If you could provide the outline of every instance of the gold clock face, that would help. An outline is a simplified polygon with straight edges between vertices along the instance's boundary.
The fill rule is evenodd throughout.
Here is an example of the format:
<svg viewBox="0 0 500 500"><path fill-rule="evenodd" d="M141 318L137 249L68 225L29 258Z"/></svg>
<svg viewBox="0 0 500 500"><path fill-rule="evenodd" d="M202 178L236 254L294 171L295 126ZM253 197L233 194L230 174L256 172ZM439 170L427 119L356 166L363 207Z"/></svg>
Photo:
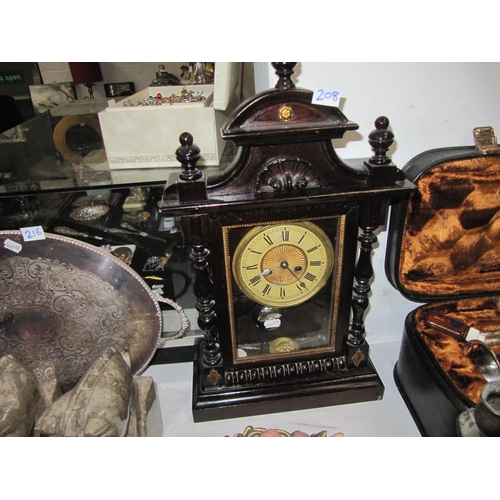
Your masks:
<svg viewBox="0 0 500 500"><path fill-rule="evenodd" d="M251 300L263 305L277 307L289 307L297 305L309 299L322 289L332 272L334 255L333 247L329 238L319 227L310 222L291 222L255 227L244 236L236 248L232 265L233 275L238 286Z"/></svg>

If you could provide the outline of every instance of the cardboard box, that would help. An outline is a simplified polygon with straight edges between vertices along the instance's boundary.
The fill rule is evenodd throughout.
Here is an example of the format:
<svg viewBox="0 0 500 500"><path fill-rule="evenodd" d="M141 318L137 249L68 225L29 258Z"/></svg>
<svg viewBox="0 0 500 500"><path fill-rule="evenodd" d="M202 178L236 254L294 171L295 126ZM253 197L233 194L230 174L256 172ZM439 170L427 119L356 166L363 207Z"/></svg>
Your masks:
<svg viewBox="0 0 500 500"><path fill-rule="evenodd" d="M213 85L204 85L149 87L119 102L112 103L98 115L110 169L118 169L164 167L180 167L175 155L176 149L180 146L179 137L184 131L193 134L195 144L200 148L202 156L198 164L202 166L218 165L226 144L222 138L220 130L229 115L239 102L239 92L241 81L241 63L219 63L215 63L215 77ZM129 105L160 93L165 97L173 94L180 95L183 88L194 91L195 96L202 91L207 100L201 102L187 103L164 104L157 106L133 106Z"/></svg>

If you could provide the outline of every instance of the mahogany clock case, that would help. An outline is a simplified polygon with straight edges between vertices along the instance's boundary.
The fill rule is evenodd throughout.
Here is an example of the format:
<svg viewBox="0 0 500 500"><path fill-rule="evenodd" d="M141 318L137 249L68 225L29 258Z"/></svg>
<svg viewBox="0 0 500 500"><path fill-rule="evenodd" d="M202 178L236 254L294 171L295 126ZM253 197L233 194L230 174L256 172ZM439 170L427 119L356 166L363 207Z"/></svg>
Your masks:
<svg viewBox="0 0 500 500"><path fill-rule="evenodd" d="M480 402L480 392L486 381L469 357L464 352L465 342L429 325L431 316L449 320L457 320L486 334L500 330L500 314L497 303L500 293L500 153L485 154L472 147L431 149L415 157L403 169L408 179L416 185L416 190L409 199L395 204L392 209L386 264L386 272L389 280L406 298L423 304L408 314L405 321L399 358L394 369L395 381L420 431L423 436L457 436L457 417ZM496 355L500 355L500 344L489 345Z"/></svg>
<svg viewBox="0 0 500 500"><path fill-rule="evenodd" d="M376 238L374 230L386 221L387 207L394 198L403 197L414 188L387 155L394 140L387 117L377 117L368 141L375 154L369 158L344 163L334 150L332 140L358 128L337 108L312 104L313 92L297 88L291 79L295 63L272 63L278 77L276 86L242 103L231 115L222 129L223 138L234 142L239 151L232 164L217 176L205 177L195 165L202 153L196 145L196 138L187 132L181 135L176 155L183 168L177 183L166 187L159 206L161 214L174 214L180 218L186 244L191 248L190 256L197 271L194 287L199 315L198 323L205 334L198 344L193 370L193 417L195 422L381 399L385 388L369 358L369 347L365 338L364 315L369 305L370 280L373 276L371 254Z"/></svg>

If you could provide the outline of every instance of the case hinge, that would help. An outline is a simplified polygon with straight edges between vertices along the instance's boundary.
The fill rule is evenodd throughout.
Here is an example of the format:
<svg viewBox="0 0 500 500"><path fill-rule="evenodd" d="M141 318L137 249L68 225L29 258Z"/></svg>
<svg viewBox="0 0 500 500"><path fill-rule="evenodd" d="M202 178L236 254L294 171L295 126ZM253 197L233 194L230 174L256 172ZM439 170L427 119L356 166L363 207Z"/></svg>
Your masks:
<svg viewBox="0 0 500 500"><path fill-rule="evenodd" d="M500 153L500 146L498 145L496 136L493 128L489 126L485 127L478 127L473 129L475 146L476 150L486 155L496 153Z"/></svg>

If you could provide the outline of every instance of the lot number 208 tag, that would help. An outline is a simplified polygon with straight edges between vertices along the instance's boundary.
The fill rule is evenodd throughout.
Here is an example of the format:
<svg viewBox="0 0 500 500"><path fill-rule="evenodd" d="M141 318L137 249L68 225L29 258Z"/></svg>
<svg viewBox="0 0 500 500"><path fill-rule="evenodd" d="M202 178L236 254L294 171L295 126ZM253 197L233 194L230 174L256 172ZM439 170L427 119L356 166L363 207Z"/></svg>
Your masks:
<svg viewBox="0 0 500 500"><path fill-rule="evenodd" d="M325 89L321 88L314 91L312 100L312 104L322 105L327 106L335 107L339 107L341 99L341 93L339 90L331 89Z"/></svg>

